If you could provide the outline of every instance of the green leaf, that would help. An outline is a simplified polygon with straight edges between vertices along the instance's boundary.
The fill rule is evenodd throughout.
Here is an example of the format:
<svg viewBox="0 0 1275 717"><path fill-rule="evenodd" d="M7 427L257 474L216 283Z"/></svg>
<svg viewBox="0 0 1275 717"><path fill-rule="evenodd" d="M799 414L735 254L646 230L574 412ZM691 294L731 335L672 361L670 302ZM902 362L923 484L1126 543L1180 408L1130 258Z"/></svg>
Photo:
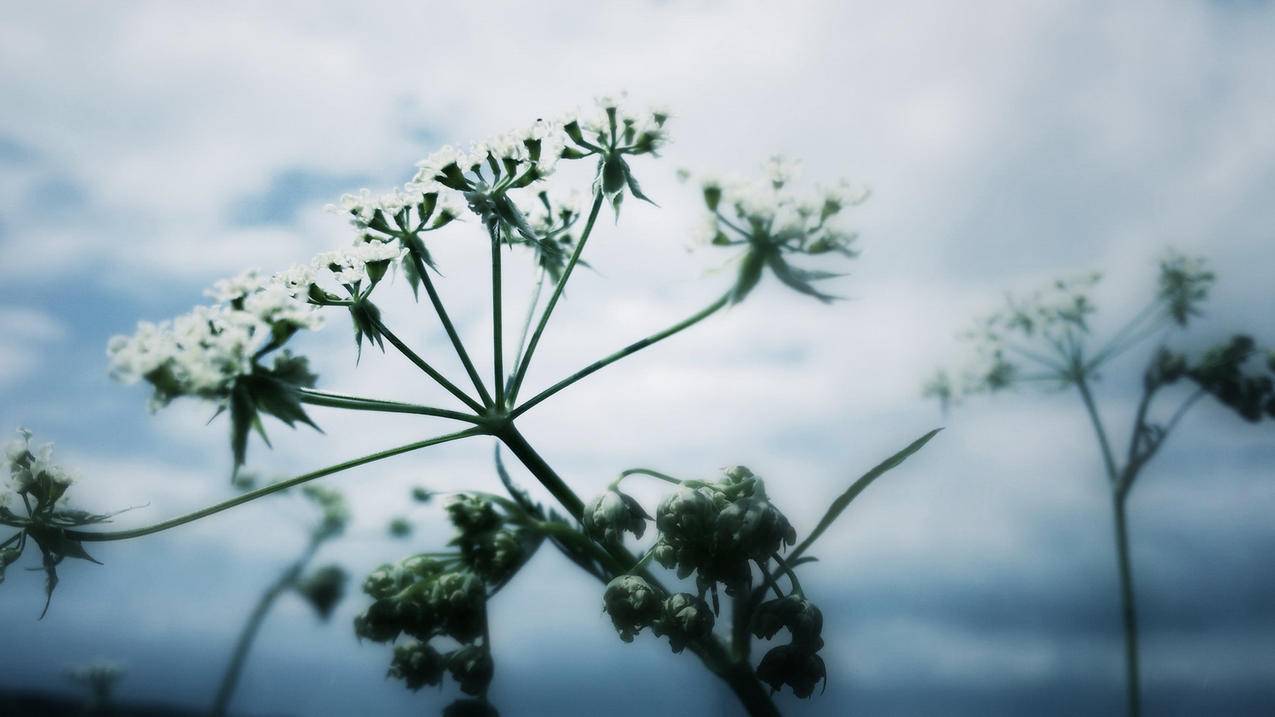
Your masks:
<svg viewBox="0 0 1275 717"><path fill-rule="evenodd" d="M609 196L615 195L623 190L626 184L626 177L628 173L627 165L619 155L612 155L603 160L601 171L602 191Z"/></svg>
<svg viewBox="0 0 1275 717"><path fill-rule="evenodd" d="M42 568L46 575L46 602L39 618L44 619L50 606L52 595L59 582L56 567L66 557L86 560L98 564L102 564L88 554L79 541L72 540L66 537L64 530L44 525L33 525L28 528L28 534L36 543L42 554Z"/></svg>
<svg viewBox="0 0 1275 717"><path fill-rule="evenodd" d="M229 400L229 409L231 424L231 444L234 468L231 475L236 474L245 461L248 435L253 426L256 414L256 410L250 394L246 388L237 384L231 393Z"/></svg>
<svg viewBox="0 0 1275 717"><path fill-rule="evenodd" d="M358 358L361 358L361 352L364 335L368 338L369 342L378 346L384 351L383 339L378 328L380 320L380 311L371 301L364 299L349 307L355 331L355 339L358 352Z"/></svg>
<svg viewBox="0 0 1275 717"><path fill-rule="evenodd" d="M639 183L630 170L626 165L626 170L625 174L628 187L633 196L641 200L648 202L654 206L658 206L655 202L642 193Z"/></svg>
<svg viewBox="0 0 1275 717"><path fill-rule="evenodd" d="M800 559L802 555L832 524L858 495L862 492L877 478L901 464L909 457L920 449L943 429L939 428L930 431L870 470L856 481L843 493L834 500L828 510L808 537L795 548L787 559L791 564Z"/></svg>
<svg viewBox="0 0 1275 717"><path fill-rule="evenodd" d="M812 286L809 282L841 276L835 273L805 270L789 265L778 252L767 257L767 263L772 271L781 282L799 292L806 295L811 296L824 303L830 303L839 298L819 291Z"/></svg>

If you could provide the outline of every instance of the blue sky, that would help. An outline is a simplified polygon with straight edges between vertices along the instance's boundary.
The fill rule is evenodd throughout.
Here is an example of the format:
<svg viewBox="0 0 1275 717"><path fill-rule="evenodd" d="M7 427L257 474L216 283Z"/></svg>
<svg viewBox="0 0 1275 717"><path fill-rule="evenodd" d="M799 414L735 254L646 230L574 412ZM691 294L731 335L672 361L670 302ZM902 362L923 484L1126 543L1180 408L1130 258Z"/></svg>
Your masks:
<svg viewBox="0 0 1275 717"><path fill-rule="evenodd" d="M321 207L346 191L400 184L427 153L560 113L617 90L674 108L673 141L663 159L634 167L661 209L629 204L619 225L603 228L528 380L536 387L698 309L723 290L725 257L694 245L699 202L675 171L745 172L776 151L802 158L808 180L847 178L872 186L874 196L851 216L865 252L837 288L852 299L826 308L766 284L750 301L569 391L522 421L524 431L584 496L597 492L622 468L646 464L694 476L742 462L767 478L776 502L804 529L849 479L938 423L948 429L907 466L873 488L823 540L806 588L826 610L830 690L808 704L782 699L792 714L1022 713L1113 713L1120 705L1120 663L1110 520L1099 459L1074 395L1021 394L970 402L945 418L918 393L932 367L959 359L956 332L1010 289L1029 289L1050 277L1103 268L1099 325L1109 329L1152 292L1155 262L1167 246L1208 256L1221 276L1206 320L1176 344L1195 347L1245 329L1274 344L1275 186L1275 12L1268 3L808 3L795 7L699 2L588 7L569 3L518 5L47 3L9 7L0 37L0 245L0 426L28 425L84 474L79 500L96 509L148 504L118 520L136 526L229 496L226 429L201 406L177 405L151 416L143 389L114 385L106 375L105 340L188 309L213 280L253 265L275 271L349 240L349 227ZM1270 425L1244 426L1216 406L1201 405L1142 480L1132 506L1148 704L1159 712L1257 714L1275 710L1274 446ZM49 617L40 624L38 574L13 573L0 592L0 631L11 657L0 687L66 688L62 667L98 654L129 664L123 696L206 704L244 611L301 544L305 507L282 497L142 541L101 546L102 566L68 565ZM598 589L546 551L497 600L497 696L508 714L734 713L732 704L692 659L647 636L623 646L600 615ZM412 714L444 704L450 694L412 694L382 679L388 651L356 643L347 624L362 600L354 596L321 628L298 601L281 602L253 656L237 705L254 714ZM398 459L326 482L349 492L357 524L323 555L360 571L446 539L438 511L416 510L423 527L410 546L381 538L386 519L404 512L408 486L496 489L487 443L474 442ZM278 428L273 452L254 444L253 460L264 472L295 473L444 429L442 424L315 411L329 438ZM350 338L339 318L303 345L331 390L437 398L397 356L368 352L356 371ZM460 226L439 241L442 290L463 333L484 335L483 245L474 226ZM445 339L398 287L387 313L426 354L444 355ZM1101 408L1117 427L1128 424L1140 355L1102 381Z"/></svg>

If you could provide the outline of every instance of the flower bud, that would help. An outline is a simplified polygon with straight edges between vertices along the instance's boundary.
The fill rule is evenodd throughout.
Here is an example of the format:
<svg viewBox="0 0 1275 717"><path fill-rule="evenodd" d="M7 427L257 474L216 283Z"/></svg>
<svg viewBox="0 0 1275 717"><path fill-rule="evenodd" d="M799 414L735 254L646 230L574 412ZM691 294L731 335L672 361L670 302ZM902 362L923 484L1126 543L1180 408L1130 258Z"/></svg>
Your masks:
<svg viewBox="0 0 1275 717"><path fill-rule="evenodd" d="M494 665L490 655L486 648L470 645L453 652L448 659L448 668L462 691L471 695L481 694L493 677Z"/></svg>
<svg viewBox="0 0 1275 717"><path fill-rule="evenodd" d="M680 544L700 542L710 535L716 511L714 501L706 489L694 489L682 487L664 498L657 509L656 523L665 540L676 547Z"/></svg>
<svg viewBox="0 0 1275 717"><path fill-rule="evenodd" d="M634 498L617 490L608 490L593 500L587 507L583 516L583 524L586 534L598 541L612 544L621 543L624 531L632 532L635 538L641 538L646 530L646 522L652 518Z"/></svg>
<svg viewBox="0 0 1275 717"><path fill-rule="evenodd" d="M716 532L720 552L742 556L762 562L779 551L784 544L790 545L796 542L796 531L779 510L762 496L756 496L735 500L717 515Z"/></svg>
<svg viewBox="0 0 1275 717"><path fill-rule="evenodd" d="M458 541L465 565L490 583L501 583L512 575L522 564L525 552L522 538L514 531L504 529L481 534L471 539L462 539Z"/></svg>
<svg viewBox="0 0 1275 717"><path fill-rule="evenodd" d="M609 582L603 595L604 611L608 613L622 640L631 643L635 634L648 625L659 616L662 606L655 592L645 579L634 575L622 575Z"/></svg>
<svg viewBox="0 0 1275 717"><path fill-rule="evenodd" d="M752 617L751 631L757 638L771 640L781 628L786 628L791 634L793 643L812 651L820 649L823 644L821 637L823 621L822 614L818 607L803 597L795 595L790 595L762 603Z"/></svg>
<svg viewBox="0 0 1275 717"><path fill-rule="evenodd" d="M667 598L663 603L661 613L652 624L652 630L656 636L668 635L673 653L680 653L689 644L708 637L712 632L716 619L704 600L689 593L677 593Z"/></svg>
<svg viewBox="0 0 1275 717"><path fill-rule="evenodd" d="M404 680L408 689L415 691L426 685L437 686L442 680L444 669L444 659L432 646L425 642L413 641L394 646L394 657L387 676Z"/></svg>
<svg viewBox="0 0 1275 717"><path fill-rule="evenodd" d="M826 683L826 669L822 658L813 652L805 650L793 645L783 645L771 649L763 658L756 670L757 677L776 691L786 684L792 688L794 695L800 698L806 698L812 695L816 685L822 682Z"/></svg>
<svg viewBox="0 0 1275 717"><path fill-rule="evenodd" d="M377 642L388 642L396 638L402 632L398 608L394 602L382 599L374 602L362 613L356 616L354 620L354 630L357 637Z"/></svg>
<svg viewBox="0 0 1275 717"><path fill-rule="evenodd" d="M461 494L453 498L447 505L446 510L451 521L461 533L478 533L493 530L501 525L501 519L490 500L482 496L467 494Z"/></svg>
<svg viewBox="0 0 1275 717"><path fill-rule="evenodd" d="M297 584L297 589L315 609L321 618L325 620L329 618L334 608L344 595L346 582L348 577L345 571L337 565L329 565L318 569Z"/></svg>

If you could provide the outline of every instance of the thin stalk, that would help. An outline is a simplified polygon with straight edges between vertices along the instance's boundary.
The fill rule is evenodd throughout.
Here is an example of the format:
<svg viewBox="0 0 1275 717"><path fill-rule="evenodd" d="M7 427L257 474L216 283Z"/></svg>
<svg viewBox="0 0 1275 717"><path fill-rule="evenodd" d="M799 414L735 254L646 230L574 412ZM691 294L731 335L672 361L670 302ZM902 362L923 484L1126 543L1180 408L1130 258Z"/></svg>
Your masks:
<svg viewBox="0 0 1275 717"><path fill-rule="evenodd" d="M436 370L395 335L378 319L372 319L378 332L406 357L410 361L423 371L441 386L479 414L485 410L485 406L476 401Z"/></svg>
<svg viewBox="0 0 1275 717"><path fill-rule="evenodd" d="M487 405L491 405L491 398L481 380L455 328L423 263L417 259L417 271L426 290L432 304L457 354L483 402ZM481 411L482 407L475 409Z"/></svg>
<svg viewBox="0 0 1275 717"><path fill-rule="evenodd" d="M1141 310L1127 323L1117 331L1095 355L1089 364L1090 368L1095 367L1113 356L1112 352L1116 346L1145 321L1153 316L1161 306L1161 301L1158 297Z"/></svg>
<svg viewBox="0 0 1275 717"><path fill-rule="evenodd" d="M297 390L299 400L303 403L320 406L352 410L393 413L415 414L447 418L476 424L480 422L476 416L450 410L401 402L359 397L301 388Z"/></svg>
<svg viewBox="0 0 1275 717"><path fill-rule="evenodd" d="M240 677L250 649L266 617L276 600L294 585L314 555L321 541L313 536L301 557L290 566L266 591L262 596L242 629L218 690L211 712L212 717L224 717Z"/></svg>
<svg viewBox="0 0 1275 717"><path fill-rule="evenodd" d="M611 487L614 488L618 487L622 480L633 475L643 475L655 478L662 481L679 486L685 484L685 481L676 478L672 476L652 469L642 468L633 468L622 471L617 479L611 483Z"/></svg>
<svg viewBox="0 0 1275 717"><path fill-rule="evenodd" d="M730 304L732 294L728 292L716 301L695 314L664 330L633 343L614 353L589 365L546 389L516 408L510 417L516 417L558 392L609 365L696 324Z"/></svg>
<svg viewBox="0 0 1275 717"><path fill-rule="evenodd" d="M498 232L494 232L491 239L493 336L493 349L495 405L500 408L504 407L504 397L505 381L503 364L502 291L501 262L501 245Z"/></svg>
<svg viewBox="0 0 1275 717"><path fill-rule="evenodd" d="M585 226L573 252L554 289L537 325L515 374L509 398L511 404L515 401L526 374L527 369L544 330L581 255L594 226L603 201L603 194L600 189L596 194Z"/></svg>
<svg viewBox="0 0 1275 717"><path fill-rule="evenodd" d="M1120 584L1121 606L1124 640L1126 683L1126 702L1129 717L1140 717L1140 687L1137 620L1125 505L1125 499L1117 493L1113 497L1114 523Z"/></svg>
<svg viewBox="0 0 1275 717"><path fill-rule="evenodd" d="M526 343L540 298L543 290L544 282L547 273L542 266L538 272L537 279L521 330L513 363L514 368L519 366L522 360ZM512 388L513 377L509 376L506 392Z"/></svg>
<svg viewBox="0 0 1275 717"><path fill-rule="evenodd" d="M1083 401L1094 431L1099 443L1104 463L1110 483L1114 485L1118 482L1119 476L1114 457L1105 429L1083 372L1077 370L1075 382Z"/></svg>
<svg viewBox="0 0 1275 717"><path fill-rule="evenodd" d="M170 529L223 511L274 493L326 476L356 467L423 448L473 436L486 434L486 429L473 428L462 431L407 444L353 459L248 492L234 498L170 520L140 528L117 531L94 531L64 530L65 536L71 540L86 541L112 541L136 538Z"/></svg>

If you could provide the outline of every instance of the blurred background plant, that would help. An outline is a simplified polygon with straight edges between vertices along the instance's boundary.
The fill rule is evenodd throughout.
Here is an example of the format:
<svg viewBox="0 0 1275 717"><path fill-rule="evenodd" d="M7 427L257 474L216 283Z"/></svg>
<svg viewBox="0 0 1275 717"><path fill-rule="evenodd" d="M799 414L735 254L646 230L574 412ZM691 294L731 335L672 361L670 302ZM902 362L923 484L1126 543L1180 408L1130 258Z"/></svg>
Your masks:
<svg viewBox="0 0 1275 717"><path fill-rule="evenodd" d="M978 320L963 338L974 347L975 363L956 380L942 369L925 385L924 394L938 400L944 411L965 396L1032 387L1055 393L1075 389L1093 430L1111 496L1125 654L1126 710L1133 717L1141 713L1138 625L1127 504L1138 477L1191 408L1204 396L1210 396L1251 424L1275 418L1275 351L1260 351L1251 335L1237 334L1195 356L1170 349L1171 332L1205 316L1203 308L1216 278L1203 259L1170 252L1159 264L1157 291L1150 301L1104 341L1092 338L1091 319L1097 311L1089 292L1102 276L1098 273L1059 281L1027 297L1007 296L1005 308ZM1115 444L1093 394L1109 364L1132 350L1147 347L1139 397L1133 407L1126 449ZM1154 404L1157 397L1173 405L1166 411Z"/></svg>

